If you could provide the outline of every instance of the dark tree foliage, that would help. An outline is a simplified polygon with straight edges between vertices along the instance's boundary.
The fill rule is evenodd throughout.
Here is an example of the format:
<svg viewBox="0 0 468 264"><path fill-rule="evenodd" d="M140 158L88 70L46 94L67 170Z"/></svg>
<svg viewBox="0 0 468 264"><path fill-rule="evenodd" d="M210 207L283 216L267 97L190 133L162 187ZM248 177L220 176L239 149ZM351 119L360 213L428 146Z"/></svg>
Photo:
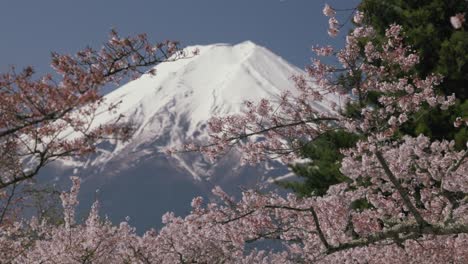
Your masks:
<svg viewBox="0 0 468 264"><path fill-rule="evenodd" d="M455 94L458 102L447 111L443 111L433 108L424 108L419 112L411 117L409 124L401 128L401 135L408 134L415 136L423 134L434 139L441 139L454 140L458 149L463 149L468 139L468 132L466 128L454 128L454 122L457 117L468 118L468 54L468 33L465 29L455 30L450 23L450 17L458 13L468 13L468 1L462 0L363 0L357 8L365 13L365 22L374 28L382 40L385 35L385 30L390 25L395 23L403 26L407 43L417 50L420 56L420 62L414 72L423 77L434 72L444 76L444 81L438 88L440 93L447 95ZM300 177L302 181L277 183L289 189L302 196L323 195L331 185L347 180L338 169L341 158L340 149L351 147L357 141L358 136L338 131L325 134L313 142L308 143L301 152L302 157L311 159L311 162L291 166L293 172ZM338 79L343 85L351 89L356 77L343 75ZM358 106L348 105L346 111L348 116L359 115L354 109ZM360 103L371 104L378 108L378 103L370 96Z"/></svg>
<svg viewBox="0 0 468 264"><path fill-rule="evenodd" d="M455 93L458 103L447 112L434 109L430 110L424 109L413 118L412 124L403 128L404 133L414 135L423 134L435 139L454 139L458 148L464 147L468 136L466 129L455 129L453 123L456 117L468 118L468 102L466 101L468 94L468 32L463 29L455 31L450 23L450 17L458 13L468 12L468 1L462 0L363 0L358 9L366 13L366 22L375 28L380 36L384 36L386 26L395 23L403 26L408 43L420 54L420 63L415 70L421 77L433 72L444 75L444 81L439 87L439 92L449 95Z"/></svg>
<svg viewBox="0 0 468 264"><path fill-rule="evenodd" d="M358 136L341 130L326 133L320 136L313 142L305 146L302 150L302 156L311 159L311 162L295 164L290 166L294 173L304 178L304 181L298 182L289 181L287 182L278 182L279 185L292 190L301 196L320 195L324 195L330 186L347 180L347 177L342 174L339 169L341 160L343 156L338 150L342 148L350 148L356 143Z"/></svg>

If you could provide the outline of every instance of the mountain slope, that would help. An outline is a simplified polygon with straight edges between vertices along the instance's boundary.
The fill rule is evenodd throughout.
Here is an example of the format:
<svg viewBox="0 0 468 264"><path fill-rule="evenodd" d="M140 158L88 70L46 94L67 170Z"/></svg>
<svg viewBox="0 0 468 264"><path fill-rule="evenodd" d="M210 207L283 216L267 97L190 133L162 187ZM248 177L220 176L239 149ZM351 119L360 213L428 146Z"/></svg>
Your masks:
<svg viewBox="0 0 468 264"><path fill-rule="evenodd" d="M291 65L266 49L247 41L234 46L223 44L189 47L187 51L198 49L200 55L172 62L164 63L155 67L156 75L152 76L147 74L121 87L105 96L105 104L94 122L94 126L113 121L121 115L134 125L135 132L130 142L119 142L111 147L100 148L100 153L87 161L86 166L97 166L104 167L110 162L125 156L125 162L132 162L160 151L170 146L181 145L188 140L202 140L206 136L205 129L205 123L211 116L231 114L239 112L244 99L256 101L263 97L274 98L283 90L293 87L290 77L295 74L304 74L301 70ZM182 166L196 178L200 177L199 173L208 173L190 159L190 164L180 157L176 157ZM108 105L120 102L119 106L112 114L107 111Z"/></svg>
<svg viewBox="0 0 468 264"><path fill-rule="evenodd" d="M239 190L239 186L250 187L258 183L264 183L266 177L283 175L287 173L287 169L284 165L274 162L253 167L241 167L237 152L231 153L215 165L206 162L200 154L194 153L168 157L163 152L164 148L180 145L188 141L202 141L207 139L206 122L212 116L236 113L240 111L244 100L258 101L262 98L274 98L285 90L294 88L290 76L305 73L266 49L248 41L235 45L219 44L186 48L188 53L195 49L199 49L199 55L176 61L161 64L155 67L156 76L147 74L117 89L105 96L105 102L99 110L93 124L95 127L115 120L120 116L133 124L135 131L131 139L127 142L106 141L99 145L97 154L82 159L67 161L46 170L43 174L64 182L68 181L66 176L77 175L84 178L81 197L83 212L87 210L94 197L98 197L101 202L104 212L117 221L128 215L134 220L133 224L141 231L150 227L159 225L161 215L166 211L174 211L180 214L187 213L192 196L199 195L209 197L210 190L215 185L220 185L229 192L234 193ZM119 107L109 113L108 106L119 103ZM328 106L317 103L315 107L326 109ZM100 190L98 194L94 193L96 189Z"/></svg>

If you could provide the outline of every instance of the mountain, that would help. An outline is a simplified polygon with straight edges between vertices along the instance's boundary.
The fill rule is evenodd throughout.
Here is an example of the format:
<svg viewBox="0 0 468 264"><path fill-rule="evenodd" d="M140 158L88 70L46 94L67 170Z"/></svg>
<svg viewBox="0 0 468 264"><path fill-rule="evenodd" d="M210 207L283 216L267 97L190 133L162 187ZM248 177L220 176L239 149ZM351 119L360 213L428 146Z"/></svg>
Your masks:
<svg viewBox="0 0 468 264"><path fill-rule="evenodd" d="M119 117L131 122L135 129L133 136L128 142L106 141L99 145L97 153L89 157L58 163L42 172L44 178L57 180L66 184L69 175L79 175L83 180L81 199L81 210L86 211L96 196L101 202L104 211L112 219L118 221L128 216L132 219L131 223L141 231L150 227L160 225L160 216L167 211L174 211L179 214L188 213L191 198L198 195L209 197L209 191L215 185L220 185L230 193L239 193L239 186L252 186L259 183L264 183L267 177L281 176L287 173L286 167L278 162L246 167L240 166L239 154L231 153L216 164L209 164L199 153L181 154L169 157L164 154L164 149L173 146L179 146L188 141L202 142L207 139L206 122L210 117L236 113L241 110L243 99L257 101L263 97L274 98L284 90L294 88L290 76L305 73L268 50L249 41L236 45L218 44L185 48L188 54L193 50L198 49L200 54L172 62L163 63L155 67L156 75L146 74L135 80L128 83L106 95L105 100L93 122L93 126L112 122ZM107 109L112 104L118 104L117 108L110 113ZM327 106L317 104L320 109Z"/></svg>

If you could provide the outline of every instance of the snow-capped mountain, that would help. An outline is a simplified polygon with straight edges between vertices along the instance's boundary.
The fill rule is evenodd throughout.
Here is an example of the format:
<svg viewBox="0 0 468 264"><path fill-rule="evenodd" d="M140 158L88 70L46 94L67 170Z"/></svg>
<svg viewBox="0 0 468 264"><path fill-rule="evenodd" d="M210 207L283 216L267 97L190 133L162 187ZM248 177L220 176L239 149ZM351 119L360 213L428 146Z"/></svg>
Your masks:
<svg viewBox="0 0 468 264"><path fill-rule="evenodd" d="M106 95L104 103L93 123L93 127L113 121L120 116L134 125L135 131L129 142L104 142L98 146L98 153L85 159L68 161L47 170L42 174L54 175L66 183L68 177L62 176L78 175L83 178L83 208L89 208L90 200L94 199L96 189L100 189L98 196L103 205L103 211L110 215L111 219L121 220L128 215L134 220L133 224L139 228L145 228L158 225L162 214L166 211L175 211L181 214L188 210L191 198L198 195L207 195L214 185L220 185L229 191L236 191L240 185L246 186L261 182L265 175L284 175L286 171L285 166L280 164L270 164L254 167L240 167L240 160L234 152L216 164L207 163L200 154L177 155L169 157L164 154L164 148L180 145L190 140L201 141L207 138L206 122L210 117L240 112L244 99L257 101L263 98L273 98L285 90L293 88L292 75L303 74L302 70L290 64L270 51L249 41L237 45L219 44L204 46L195 46L186 48L188 55L193 50L198 49L200 54L172 62L163 63L155 67L156 75L146 74ZM118 103L118 107L111 112L107 110L109 106Z"/></svg>
<svg viewBox="0 0 468 264"><path fill-rule="evenodd" d="M122 167L133 166L135 161L160 154L164 148L171 146L180 146L190 140L202 140L206 137L205 124L210 117L235 113L240 111L244 99L256 101L262 98L274 98L283 90L293 88L290 76L304 73L265 48L256 45L249 41L235 45L219 44L185 48L188 54L193 50L198 49L200 54L176 61L161 64L155 67L156 75L147 74L121 87L105 96L105 103L98 112L99 114L92 124L96 126L116 120L120 116L133 124L135 131L130 142L109 142L99 149L99 154L86 160L84 164L76 167L99 167L106 171L107 164L118 161ZM181 166L195 178L201 178L209 174L202 160L193 161L194 155L188 161L180 156L175 156ZM111 113L107 110L108 105L118 104L118 108Z"/></svg>

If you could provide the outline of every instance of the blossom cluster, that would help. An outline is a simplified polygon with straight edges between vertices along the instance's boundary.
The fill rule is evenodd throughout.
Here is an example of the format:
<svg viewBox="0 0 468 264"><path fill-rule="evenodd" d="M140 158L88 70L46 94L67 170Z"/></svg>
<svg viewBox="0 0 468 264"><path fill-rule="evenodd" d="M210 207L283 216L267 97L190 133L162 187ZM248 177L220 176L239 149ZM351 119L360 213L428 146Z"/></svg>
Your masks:
<svg viewBox="0 0 468 264"><path fill-rule="evenodd" d="M323 14L328 17L330 17L329 19L329 23L328 34L333 37L337 36L337 35L339 31L339 23L335 16L336 15L336 11L331 7L327 4L326 4L323 10Z"/></svg>
<svg viewBox="0 0 468 264"><path fill-rule="evenodd" d="M325 197L299 198L291 194L284 198L274 193L262 193L252 190L245 191L238 202L218 187L213 188L213 193L220 201L205 204L201 196L193 199L191 213L184 217L177 217L172 213L166 213L162 218L165 225L160 231L150 230L139 236L126 220L115 226L108 220L99 217L98 202L94 202L87 220L80 224L53 225L34 219L26 223L18 223L0 230L0 254L2 260L11 263L209 263L228 263L340 263L344 260L359 263L438 263L450 260L456 264L468 261L467 234L451 235L450 230L458 230L460 222L447 224L447 231L441 232L437 226L413 240L402 236L415 234L420 227L412 222L402 221L409 216L399 211L398 198L374 194L361 187L350 192L345 184L332 186ZM251 246L269 240L279 240L283 242L276 250L259 250ZM375 209L365 210L356 210L352 208L353 201L368 197ZM421 195L425 205L440 209L441 203L430 193ZM71 191L62 195L63 200L75 200L80 182L74 179ZM74 214L74 206L64 206L64 219ZM465 218L466 205L456 218ZM398 231L402 235L400 244L389 243L394 239L399 240Z"/></svg>
<svg viewBox="0 0 468 264"><path fill-rule="evenodd" d="M455 29L460 29L465 21L465 13L459 13L454 16L450 17L450 22Z"/></svg>
<svg viewBox="0 0 468 264"><path fill-rule="evenodd" d="M184 55L178 50L178 42L168 41L151 45L144 33L135 37L120 37L116 31L111 31L109 41L99 50L88 48L78 52L75 56L53 53L51 65L55 72L35 79L32 66L18 72L14 67L8 72L0 75L0 162L2 169L0 176L0 190L33 177L39 169L53 159L80 154L84 154L94 151L95 145L102 137L113 137L126 140L131 133L131 126L118 120L114 123L94 128L91 125L96 116L97 107L104 103L99 89L110 83L117 83L128 76L141 73L146 68L162 62L179 58ZM77 137L68 137L73 132L81 135ZM110 111L119 105L110 105Z"/></svg>

